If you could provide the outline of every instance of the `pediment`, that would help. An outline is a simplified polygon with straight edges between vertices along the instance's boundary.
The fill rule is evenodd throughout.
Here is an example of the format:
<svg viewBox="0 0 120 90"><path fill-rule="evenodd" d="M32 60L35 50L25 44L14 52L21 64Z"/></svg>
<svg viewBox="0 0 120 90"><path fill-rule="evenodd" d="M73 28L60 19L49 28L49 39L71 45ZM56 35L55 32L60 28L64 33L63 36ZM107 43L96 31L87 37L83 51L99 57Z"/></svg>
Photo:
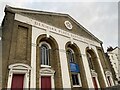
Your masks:
<svg viewBox="0 0 120 90"><path fill-rule="evenodd" d="M100 40L91 33L79 23L69 15L67 14L66 14L51 12L40 11L27 9L16 8L8 6L7 5L5 11L9 11L13 13L17 13L28 17L39 21L55 27L59 28L72 33L76 34L89 39L96 41L100 43L102 43ZM72 25L72 29L70 31L67 27L66 29L65 21L69 21Z"/></svg>
<svg viewBox="0 0 120 90"><path fill-rule="evenodd" d="M113 74L109 71L107 71L105 72L106 76L111 76Z"/></svg>
<svg viewBox="0 0 120 90"><path fill-rule="evenodd" d="M29 69L30 71L31 67L30 66L22 63L17 63L9 65L9 69L24 69L28 70Z"/></svg>
<svg viewBox="0 0 120 90"><path fill-rule="evenodd" d="M52 69L48 68L42 68L40 71L41 74L54 74L56 72Z"/></svg>

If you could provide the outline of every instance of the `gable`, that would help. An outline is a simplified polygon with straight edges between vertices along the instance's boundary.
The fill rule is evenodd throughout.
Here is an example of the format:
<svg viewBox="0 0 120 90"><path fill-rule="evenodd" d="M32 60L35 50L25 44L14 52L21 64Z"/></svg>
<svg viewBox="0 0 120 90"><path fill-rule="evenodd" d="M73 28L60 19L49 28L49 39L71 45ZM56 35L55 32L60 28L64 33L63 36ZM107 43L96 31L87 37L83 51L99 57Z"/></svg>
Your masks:
<svg viewBox="0 0 120 90"><path fill-rule="evenodd" d="M67 31L78 35L92 40L96 41L100 43L102 43L102 42L87 30L75 20L70 16L67 14L56 13L50 12L37 11L33 10L24 9L20 9L16 8L8 7L8 10L14 13L18 13L20 14L28 17L39 21L50 25L61 29ZM72 30L68 30L65 26L64 23L65 21L69 21L72 25L73 26Z"/></svg>
<svg viewBox="0 0 120 90"><path fill-rule="evenodd" d="M31 14L25 13L21 13L26 16L34 19L45 23L53 26L64 30L75 34L79 35L83 37L88 38L90 39L98 42L98 40L92 35L91 35L78 25L73 21L75 20L71 20L68 16L62 16L54 15L46 14L48 15L44 14L37 14L29 13ZM72 30L68 30L65 26L64 23L65 21L69 21L72 25L73 26Z"/></svg>

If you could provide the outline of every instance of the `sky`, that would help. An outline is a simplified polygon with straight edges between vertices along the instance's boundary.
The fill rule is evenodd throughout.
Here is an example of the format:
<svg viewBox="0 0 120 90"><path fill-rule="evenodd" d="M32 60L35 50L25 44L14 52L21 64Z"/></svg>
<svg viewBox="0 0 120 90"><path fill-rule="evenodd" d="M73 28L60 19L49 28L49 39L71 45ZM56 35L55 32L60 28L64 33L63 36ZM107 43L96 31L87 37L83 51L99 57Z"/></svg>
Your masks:
<svg viewBox="0 0 120 90"><path fill-rule="evenodd" d="M0 0L0 23L2 22L4 15L4 9L6 5L9 5L13 7L16 7L30 9L44 11L52 12L65 13L70 15L71 16L89 31L93 34L103 42L103 47L105 52L107 48L107 47L112 46L113 48L117 46L118 46L118 2L119 0L84 0L59 0L61 1L54 0L18 0Z"/></svg>

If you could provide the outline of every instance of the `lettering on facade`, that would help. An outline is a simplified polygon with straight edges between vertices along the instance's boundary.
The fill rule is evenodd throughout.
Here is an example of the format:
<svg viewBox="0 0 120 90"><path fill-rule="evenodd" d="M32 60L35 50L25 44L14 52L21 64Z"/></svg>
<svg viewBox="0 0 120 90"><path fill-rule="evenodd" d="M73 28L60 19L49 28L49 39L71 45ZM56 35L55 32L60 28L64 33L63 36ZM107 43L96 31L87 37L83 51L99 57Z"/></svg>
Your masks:
<svg viewBox="0 0 120 90"><path fill-rule="evenodd" d="M21 15L17 14L16 16L16 20L23 22L25 22L32 25L37 27L42 28L46 30L49 28L49 31L55 33L57 33L70 38L71 37L76 40L81 41L87 43L87 42L91 43L91 45L95 44L94 45L96 44L96 46L99 46L99 43L95 42L92 41L86 38L80 37L82 36L75 35L71 33L57 28L46 24L32 19L25 17ZM65 21L67 22L67 27L71 28L72 30L72 25L69 21ZM17 19L17 17L18 17L18 18ZM20 18L22 19L19 19ZM26 22L26 20L27 20L27 21ZM28 22L29 22L30 23L28 23Z"/></svg>

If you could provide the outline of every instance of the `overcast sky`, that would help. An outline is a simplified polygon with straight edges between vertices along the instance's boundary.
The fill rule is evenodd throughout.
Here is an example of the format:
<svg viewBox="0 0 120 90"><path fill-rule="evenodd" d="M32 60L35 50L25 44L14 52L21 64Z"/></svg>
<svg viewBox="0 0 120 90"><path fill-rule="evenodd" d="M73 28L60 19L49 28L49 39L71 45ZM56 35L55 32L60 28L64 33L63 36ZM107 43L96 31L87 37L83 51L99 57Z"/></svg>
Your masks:
<svg viewBox="0 0 120 90"><path fill-rule="evenodd" d="M15 7L26 8L31 9L43 11L49 11L61 13L66 13L73 17L76 20L88 30L102 41L103 41L103 45L105 52L107 48L107 47L111 46L114 47L118 46L118 1L120 0L103 0L105 1L99 0L84 0L84 2L80 0L61 0L61 2L57 2L57 0L22 0L9 0L9 3L8 0L0 0L0 23L2 22L4 14L4 9L6 4ZM50 1L52 2L49 2Z"/></svg>

